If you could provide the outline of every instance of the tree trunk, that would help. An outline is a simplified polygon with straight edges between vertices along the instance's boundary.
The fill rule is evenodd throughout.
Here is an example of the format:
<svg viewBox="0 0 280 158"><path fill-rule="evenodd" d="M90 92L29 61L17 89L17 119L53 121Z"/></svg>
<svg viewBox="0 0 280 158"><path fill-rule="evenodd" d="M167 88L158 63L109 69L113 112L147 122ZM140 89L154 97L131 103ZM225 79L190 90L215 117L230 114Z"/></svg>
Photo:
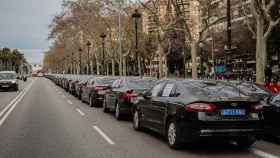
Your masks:
<svg viewBox="0 0 280 158"><path fill-rule="evenodd" d="M159 66L159 78L162 78L163 76L163 52L164 54L163 49L159 43L158 48L159 54L158 58Z"/></svg>
<svg viewBox="0 0 280 158"><path fill-rule="evenodd" d="M265 72L264 74L265 66L264 56L263 54L264 46L263 42L264 44L264 20L260 17L258 18L257 19L257 34L256 55L256 83L261 84L263 84L265 79Z"/></svg>
<svg viewBox="0 0 280 158"><path fill-rule="evenodd" d="M115 76L115 60L114 59L110 60L112 61L112 76Z"/></svg>
<svg viewBox="0 0 280 158"><path fill-rule="evenodd" d="M198 79L197 68L197 64L196 60L197 56L198 43L197 41L193 41L191 44L191 50L192 66L192 78L194 79Z"/></svg>
<svg viewBox="0 0 280 158"><path fill-rule="evenodd" d="M152 76L152 68L153 70L152 64L152 60L153 59L149 60L150 69L148 70L150 71L149 74L151 78Z"/></svg>
<svg viewBox="0 0 280 158"><path fill-rule="evenodd" d="M127 62L126 57L127 56L123 57L123 76L127 76Z"/></svg>
<svg viewBox="0 0 280 158"><path fill-rule="evenodd" d="M121 59L123 59L122 55L120 55L119 66L119 76L122 76L123 72L122 74L122 66L123 60Z"/></svg>
<svg viewBox="0 0 280 158"><path fill-rule="evenodd" d="M141 64L141 59L138 55L137 59L138 71L138 75L142 76L140 75L142 75Z"/></svg>
<svg viewBox="0 0 280 158"><path fill-rule="evenodd" d="M98 59L96 61L97 74L98 75L100 75L100 67Z"/></svg>
<svg viewBox="0 0 280 158"><path fill-rule="evenodd" d="M109 63L107 63L106 66L106 76L109 76Z"/></svg>

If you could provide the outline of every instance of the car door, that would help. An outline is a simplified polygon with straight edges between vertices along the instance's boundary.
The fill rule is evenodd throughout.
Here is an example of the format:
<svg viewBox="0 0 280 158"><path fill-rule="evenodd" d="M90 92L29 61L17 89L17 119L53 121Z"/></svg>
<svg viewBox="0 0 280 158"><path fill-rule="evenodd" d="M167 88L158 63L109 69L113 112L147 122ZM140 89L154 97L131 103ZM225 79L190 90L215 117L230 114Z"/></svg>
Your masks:
<svg viewBox="0 0 280 158"><path fill-rule="evenodd" d="M110 89L106 95L107 107L111 109L114 109L115 107L115 103L117 96L116 92L117 92L120 87L121 83L122 83L122 79L118 79L120 80L115 81L113 84L111 89Z"/></svg>
<svg viewBox="0 0 280 158"><path fill-rule="evenodd" d="M142 102L141 100L140 110L143 123L149 128L153 130L159 131L158 130L158 121L157 116L154 116L156 112L154 111L156 110L155 103L158 100L160 95L161 95L163 88L165 84L165 82L163 82L158 84L149 91L146 95L144 100Z"/></svg>
<svg viewBox="0 0 280 158"><path fill-rule="evenodd" d="M89 102L89 97L92 89L95 82L95 80L90 80L92 81L88 82L88 85L87 83L84 95L85 101Z"/></svg>
<svg viewBox="0 0 280 158"><path fill-rule="evenodd" d="M165 128L165 120L167 112L167 107L169 103L170 97L171 94L175 87L175 85L176 84L168 82L170 83L165 84L162 90L157 97L152 98L151 108L152 114L152 118L154 126L159 130L159 131L164 132Z"/></svg>

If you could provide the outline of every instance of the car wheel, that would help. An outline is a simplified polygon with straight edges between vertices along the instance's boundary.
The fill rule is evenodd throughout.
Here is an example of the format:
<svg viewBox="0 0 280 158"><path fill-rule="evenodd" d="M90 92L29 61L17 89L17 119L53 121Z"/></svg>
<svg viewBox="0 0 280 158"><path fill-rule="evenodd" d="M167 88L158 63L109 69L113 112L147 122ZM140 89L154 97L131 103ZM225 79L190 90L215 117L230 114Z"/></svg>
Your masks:
<svg viewBox="0 0 280 158"><path fill-rule="evenodd" d="M137 131L141 131L142 129L142 124L140 120L140 115L138 111L135 111L133 117L133 128Z"/></svg>
<svg viewBox="0 0 280 158"><path fill-rule="evenodd" d="M171 148L175 149L179 149L181 146L180 129L179 131L178 126L175 120L170 120L168 123L166 135L167 137L168 144Z"/></svg>
<svg viewBox="0 0 280 158"><path fill-rule="evenodd" d="M107 108L107 106L106 99L104 97L103 106L103 112L105 113L109 113L109 108Z"/></svg>
<svg viewBox="0 0 280 158"><path fill-rule="evenodd" d="M121 112L120 107L118 102L116 105L115 113L115 117L117 120L121 120Z"/></svg>
<svg viewBox="0 0 280 158"><path fill-rule="evenodd" d="M236 141L237 144L239 148L243 149L247 149L251 147L256 141L255 139L245 138L246 139L241 139Z"/></svg>
<svg viewBox="0 0 280 158"><path fill-rule="evenodd" d="M91 95L89 97L89 103L90 107L94 107L93 99Z"/></svg>

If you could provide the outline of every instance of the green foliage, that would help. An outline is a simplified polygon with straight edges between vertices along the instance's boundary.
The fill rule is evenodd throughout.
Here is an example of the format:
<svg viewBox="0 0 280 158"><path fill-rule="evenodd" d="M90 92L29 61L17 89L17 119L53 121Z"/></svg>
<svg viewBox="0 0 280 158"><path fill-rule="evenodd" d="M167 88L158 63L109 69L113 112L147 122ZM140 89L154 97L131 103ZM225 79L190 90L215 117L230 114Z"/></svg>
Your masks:
<svg viewBox="0 0 280 158"><path fill-rule="evenodd" d="M0 70L9 70L18 71L21 64L26 63L26 59L25 59L23 54L18 51L17 49L13 50L12 50L8 48L4 48L1 50L0 48Z"/></svg>

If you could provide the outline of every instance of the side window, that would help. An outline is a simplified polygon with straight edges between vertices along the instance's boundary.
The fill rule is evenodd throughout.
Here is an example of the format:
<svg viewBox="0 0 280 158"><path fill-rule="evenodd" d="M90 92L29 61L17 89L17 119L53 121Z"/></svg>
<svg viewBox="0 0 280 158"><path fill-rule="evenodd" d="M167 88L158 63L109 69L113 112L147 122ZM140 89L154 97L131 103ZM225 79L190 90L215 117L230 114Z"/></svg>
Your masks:
<svg viewBox="0 0 280 158"><path fill-rule="evenodd" d="M174 89L174 86L176 85L172 84L167 84L164 88L162 95L164 97L170 97Z"/></svg>
<svg viewBox="0 0 280 158"><path fill-rule="evenodd" d="M149 94L149 95L153 97L157 97L162 89L164 85L164 83L161 83L157 85L153 88L152 89Z"/></svg>
<svg viewBox="0 0 280 158"><path fill-rule="evenodd" d="M279 94L275 96L274 96L271 101L272 104L278 105L279 104L280 106L280 94Z"/></svg>
<svg viewBox="0 0 280 158"><path fill-rule="evenodd" d="M113 88L117 88L119 85L120 80L117 80L113 82L112 87Z"/></svg>
<svg viewBox="0 0 280 158"><path fill-rule="evenodd" d="M119 85L118 89L119 88L121 88L125 86L125 81L124 80L120 80Z"/></svg>

